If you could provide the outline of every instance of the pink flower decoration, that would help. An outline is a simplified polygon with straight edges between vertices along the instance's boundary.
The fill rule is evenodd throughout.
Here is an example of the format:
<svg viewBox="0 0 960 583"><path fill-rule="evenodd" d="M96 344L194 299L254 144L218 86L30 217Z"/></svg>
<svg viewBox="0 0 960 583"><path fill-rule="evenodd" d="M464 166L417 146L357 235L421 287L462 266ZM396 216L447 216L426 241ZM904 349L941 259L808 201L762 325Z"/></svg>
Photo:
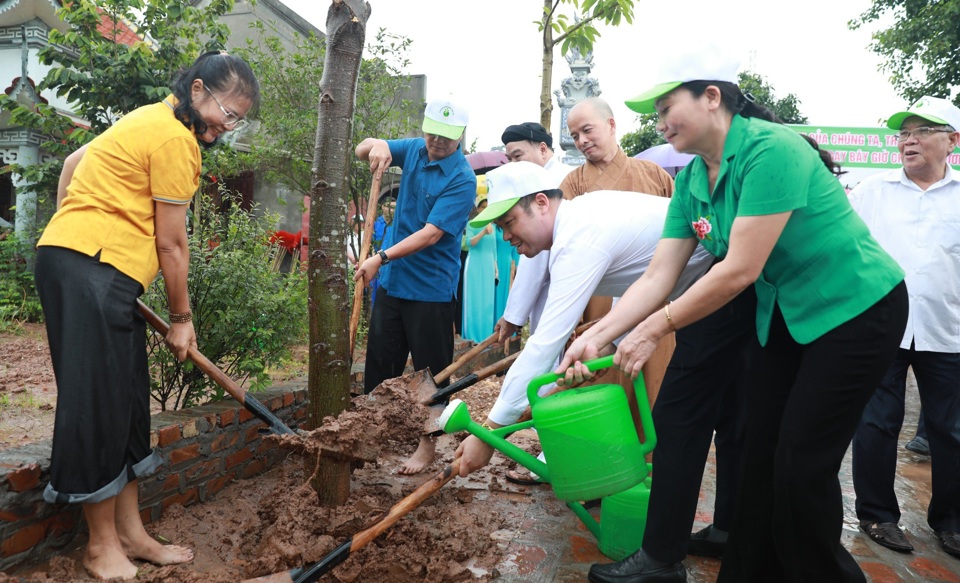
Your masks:
<svg viewBox="0 0 960 583"><path fill-rule="evenodd" d="M704 239L711 240L709 234L712 230L712 226L709 221L710 217L700 217L697 221L692 223L692 226L696 233L698 239L702 240Z"/></svg>

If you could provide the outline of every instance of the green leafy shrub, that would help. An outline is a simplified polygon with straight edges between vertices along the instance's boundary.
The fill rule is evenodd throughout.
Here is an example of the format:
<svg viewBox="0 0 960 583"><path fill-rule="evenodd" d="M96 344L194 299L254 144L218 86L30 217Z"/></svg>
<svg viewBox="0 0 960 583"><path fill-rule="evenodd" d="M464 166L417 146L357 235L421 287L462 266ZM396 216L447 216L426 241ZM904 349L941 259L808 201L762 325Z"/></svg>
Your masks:
<svg viewBox="0 0 960 583"><path fill-rule="evenodd" d="M42 310L34 284L34 279L31 267L35 253L34 247L18 238L14 232L0 232L0 328L26 321L31 322L41 322L43 318Z"/></svg>
<svg viewBox="0 0 960 583"><path fill-rule="evenodd" d="M270 381L266 368L279 363L288 355L288 346L304 339L307 331L306 277L299 269L284 274L276 270L278 247L267 243L273 217L257 218L243 211L235 203L227 212L213 213L208 199L203 199L192 216L192 231L189 238L191 255L188 285L199 351L237 382L250 381L248 389L256 391L265 388ZM226 394L190 362L178 363L157 333L148 337L152 396L165 409L186 407L221 398ZM166 294L162 279L158 278L145 295L144 301L161 315L168 313Z"/></svg>

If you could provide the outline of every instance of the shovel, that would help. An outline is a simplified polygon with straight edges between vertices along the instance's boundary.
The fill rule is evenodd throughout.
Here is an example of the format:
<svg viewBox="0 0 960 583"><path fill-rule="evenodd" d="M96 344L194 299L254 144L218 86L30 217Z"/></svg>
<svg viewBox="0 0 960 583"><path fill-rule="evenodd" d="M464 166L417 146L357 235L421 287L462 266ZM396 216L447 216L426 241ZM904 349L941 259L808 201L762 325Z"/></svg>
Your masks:
<svg viewBox="0 0 960 583"><path fill-rule="evenodd" d="M293 435L297 434L254 397L228 377L225 373L196 349L190 348L187 355L192 362L212 380L258 418L266 424L271 432L280 435L289 434ZM169 330L169 325L146 305L138 299L137 301L140 313L151 326L161 335L166 336Z"/></svg>
<svg viewBox="0 0 960 583"><path fill-rule="evenodd" d="M382 174L378 174L374 176L369 197L367 213L365 219L363 236L357 264L359 267L367 259L372 240L372 234L377 208L377 196L380 190ZM361 311L364 285L362 281L354 285L354 299L349 326L349 341L351 360L353 355L356 336Z"/></svg>
<svg viewBox="0 0 960 583"><path fill-rule="evenodd" d="M347 559L352 552L358 550L367 544L405 515L414 509L458 474L460 465L459 457L431 479L393 506L385 516L372 526L354 535L316 563L282 573L278 573L244 581L241 583L314 583L327 573Z"/></svg>
<svg viewBox="0 0 960 583"><path fill-rule="evenodd" d="M416 386L417 401L428 405L438 390L438 385L443 383L455 372L465 364L477 356L496 341L500 332L495 332L486 339L472 348L450 365L435 376L431 375L428 369L417 372L411 380Z"/></svg>
<svg viewBox="0 0 960 583"><path fill-rule="evenodd" d="M492 375L506 370L516 359L520 353L515 353L471 374L465 376L443 389L437 388L437 384L442 382L465 362L481 352L496 340L498 332L495 333L465 354L456 362L443 371L436 377L432 377L428 370L418 371L410 381L417 384L417 399L422 404L431 406L443 403L450 396ZM595 320L581 325L574 330L573 335L580 335L599 320Z"/></svg>

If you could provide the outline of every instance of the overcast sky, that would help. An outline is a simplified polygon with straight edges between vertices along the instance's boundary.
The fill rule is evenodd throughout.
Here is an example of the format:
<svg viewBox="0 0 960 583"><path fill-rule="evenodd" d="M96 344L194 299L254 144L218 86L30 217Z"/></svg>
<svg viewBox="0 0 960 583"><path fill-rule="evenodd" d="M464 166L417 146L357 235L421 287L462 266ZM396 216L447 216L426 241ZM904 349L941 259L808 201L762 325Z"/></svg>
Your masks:
<svg viewBox="0 0 960 583"><path fill-rule="evenodd" d="M728 0L671 0L664 2L636 0L634 24L600 30L602 37L595 43L593 77L597 79L603 96L613 107L620 135L636 128L636 117L622 102L647 87L658 61L690 39L727 44L745 56L743 69L762 74L780 97L793 92L800 99L800 111L815 125L873 127L906 105L894 92L884 74L878 72L879 58L868 49L871 30L849 31L846 23L871 6L871 0ZM408 73L427 75L427 98L451 96L465 104L471 116L467 139L476 139L478 151L500 145L500 133L509 124L538 120L541 65L540 37L534 23L542 8L542 0L369 0L372 7L367 33L368 44L380 28L412 38ZM329 0L283 0L287 5L323 31ZM553 75L554 90L571 72L557 50ZM553 134L558 135L559 114L554 99Z"/></svg>

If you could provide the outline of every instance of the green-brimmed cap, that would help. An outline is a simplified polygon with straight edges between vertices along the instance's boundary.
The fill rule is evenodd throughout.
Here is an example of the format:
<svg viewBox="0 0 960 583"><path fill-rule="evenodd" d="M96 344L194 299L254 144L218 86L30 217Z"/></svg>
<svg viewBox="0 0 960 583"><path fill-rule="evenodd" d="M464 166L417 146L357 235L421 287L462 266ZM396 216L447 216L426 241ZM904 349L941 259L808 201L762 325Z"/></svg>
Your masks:
<svg viewBox="0 0 960 583"><path fill-rule="evenodd" d="M544 168L534 163L527 161L507 163L486 173L486 182L488 206L469 223L471 227L482 227L499 218L507 212L524 196L556 189L556 182Z"/></svg>
<svg viewBox="0 0 960 583"><path fill-rule="evenodd" d="M655 78L656 82L653 86L625 102L628 108L639 113L655 113L655 103L660 98L684 83L692 81L720 81L737 83L737 74L742 60L717 46L706 46L666 58Z"/></svg>
<svg viewBox="0 0 960 583"><path fill-rule="evenodd" d="M916 116L937 124L949 125L956 131L960 131L960 109L949 100L928 96L924 96L906 110L894 114L887 120L887 126L892 129L899 130L906 119L912 116Z"/></svg>
<svg viewBox="0 0 960 583"><path fill-rule="evenodd" d="M469 116L467 110L451 101L437 99L429 102L426 107L422 127L422 132L441 136L449 139L456 140L460 138L469 121Z"/></svg>

